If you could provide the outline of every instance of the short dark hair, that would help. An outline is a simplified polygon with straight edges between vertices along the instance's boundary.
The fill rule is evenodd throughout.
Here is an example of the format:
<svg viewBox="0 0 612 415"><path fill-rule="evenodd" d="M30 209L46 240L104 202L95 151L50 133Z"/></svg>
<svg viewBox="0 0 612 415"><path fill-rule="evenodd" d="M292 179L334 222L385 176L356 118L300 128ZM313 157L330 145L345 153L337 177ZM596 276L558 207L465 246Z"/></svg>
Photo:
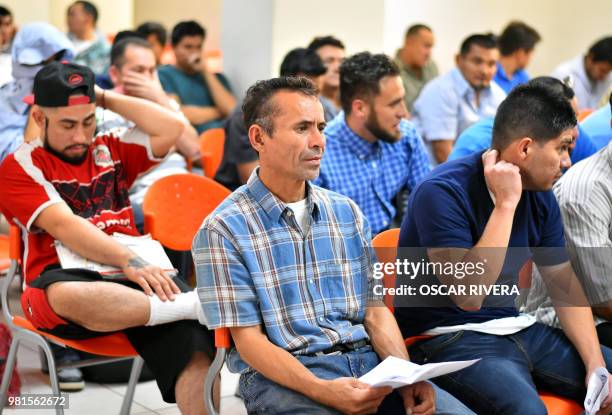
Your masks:
<svg viewBox="0 0 612 415"><path fill-rule="evenodd" d="M132 30L123 30L116 33L113 39L113 45L116 44L122 40L127 38L131 38L133 37L138 38L145 39L141 34Z"/></svg>
<svg viewBox="0 0 612 415"><path fill-rule="evenodd" d="M548 88L556 93L563 95L567 100L571 100L574 98L575 94L574 90L568 85L562 81L556 78L548 76L540 76L527 81L531 85L537 85L542 86Z"/></svg>
<svg viewBox="0 0 612 415"><path fill-rule="evenodd" d="M82 6L85 13L91 16L92 16L94 25L97 23L98 17L99 16L98 11L95 5L92 3L88 1L83 0L79 0L72 3L72 4L69 8L69 9L76 5L80 5Z"/></svg>
<svg viewBox="0 0 612 415"><path fill-rule="evenodd" d="M176 46L184 37L189 36L200 36L205 39L206 35L206 31L205 28L195 21L193 19L188 21L183 21L176 24L172 30L171 36L171 40L172 46Z"/></svg>
<svg viewBox="0 0 612 415"><path fill-rule="evenodd" d="M575 127L577 123L576 116L568 99L561 93L543 85L530 83L525 84L515 87L500 105L494 120L492 144L492 148L502 150L514 141L524 137L530 137L542 145L560 135L563 131Z"/></svg>
<svg viewBox="0 0 612 415"><path fill-rule="evenodd" d="M5 17L7 16L12 17L12 14L10 10L4 6L1 6L0 4L0 17Z"/></svg>
<svg viewBox="0 0 612 415"><path fill-rule="evenodd" d="M273 123L273 119L280 109L272 100L275 94L281 91L297 92L310 97L317 97L318 92L314 84L306 78L302 77L280 77L266 80L262 80L257 82L248 89L242 107L244 124L247 130L254 124L260 125L268 135L272 135L274 127Z"/></svg>
<svg viewBox="0 0 612 415"><path fill-rule="evenodd" d="M140 33L144 38L148 38L151 35L153 35L161 45L165 45L167 41L167 32L165 28L161 23L151 21L143 23L137 27L136 32Z"/></svg>
<svg viewBox="0 0 612 415"><path fill-rule="evenodd" d="M315 52L322 47L327 46L331 46L339 48L345 50L345 45L340 40L330 35L327 36L315 37L310 43L307 48Z"/></svg>
<svg viewBox="0 0 612 415"><path fill-rule="evenodd" d="M131 36L133 37L125 37L114 43L111 49L110 55L110 59L111 65L121 68L125 62L125 53L129 45L131 45L151 50L152 49L150 44L147 40L140 37Z"/></svg>
<svg viewBox="0 0 612 415"><path fill-rule="evenodd" d="M350 57L344 61L340 67L340 95L342 107L346 114L350 114L352 103L357 97L364 98L370 98L378 94L380 91L379 81L386 76L399 76L400 71L397 65L385 54L372 54L368 52L361 52Z"/></svg>
<svg viewBox="0 0 612 415"><path fill-rule="evenodd" d="M501 55L508 56L518 50L523 50L528 51L533 50L535 46L541 39L540 35L535 29L520 21L514 21L509 23L498 38L498 43Z"/></svg>
<svg viewBox="0 0 612 415"><path fill-rule="evenodd" d="M319 76L324 74L327 70L320 57L313 51L306 48L296 48L287 53L282 62L280 68L280 76L282 77L303 75L308 76Z"/></svg>
<svg viewBox="0 0 612 415"><path fill-rule="evenodd" d="M599 40L590 47L588 54L594 62L607 62L612 64L612 36L608 36Z"/></svg>
<svg viewBox="0 0 612 415"><path fill-rule="evenodd" d="M428 26L424 24L415 24L411 26L406 30L405 37L406 38L416 35L422 30L426 30L427 31L432 32L432 29Z"/></svg>
<svg viewBox="0 0 612 415"><path fill-rule="evenodd" d="M470 52L473 45L475 45L487 49L491 49L498 48L497 41L496 37L491 33L487 33L485 34L474 34L467 37L462 43L460 48L460 52L461 56L466 56Z"/></svg>

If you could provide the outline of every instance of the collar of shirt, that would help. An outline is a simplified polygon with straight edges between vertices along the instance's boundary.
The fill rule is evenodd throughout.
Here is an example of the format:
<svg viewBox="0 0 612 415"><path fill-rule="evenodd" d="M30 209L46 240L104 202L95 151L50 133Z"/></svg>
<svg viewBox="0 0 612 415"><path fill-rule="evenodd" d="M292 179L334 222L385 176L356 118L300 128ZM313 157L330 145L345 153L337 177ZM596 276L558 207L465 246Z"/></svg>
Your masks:
<svg viewBox="0 0 612 415"><path fill-rule="evenodd" d="M503 79L509 82L512 80L507 76L503 67L500 62L497 62L497 75Z"/></svg>
<svg viewBox="0 0 612 415"><path fill-rule="evenodd" d="M250 194L272 220L278 223L283 215L288 211L287 204L283 202L274 195L270 191L259 178L259 166L253 172L249 178L246 185ZM319 219L319 206L320 200L316 189L306 181L306 198L309 214L312 215L313 221Z"/></svg>
<svg viewBox="0 0 612 415"><path fill-rule="evenodd" d="M492 81L489 86L480 90L480 105L476 107L476 102L475 97L476 91L467 81L459 69L455 67L451 71L451 78L453 82L453 85L459 96L463 97L469 105L473 107L476 112L487 103L492 93L491 89Z"/></svg>
<svg viewBox="0 0 612 415"><path fill-rule="evenodd" d="M339 120L337 139L343 142L348 148L352 152L357 155L358 158L362 160L377 156L379 153L380 147L378 141L371 143L367 141L352 130L347 124L344 112L340 112L342 113L335 119Z"/></svg>

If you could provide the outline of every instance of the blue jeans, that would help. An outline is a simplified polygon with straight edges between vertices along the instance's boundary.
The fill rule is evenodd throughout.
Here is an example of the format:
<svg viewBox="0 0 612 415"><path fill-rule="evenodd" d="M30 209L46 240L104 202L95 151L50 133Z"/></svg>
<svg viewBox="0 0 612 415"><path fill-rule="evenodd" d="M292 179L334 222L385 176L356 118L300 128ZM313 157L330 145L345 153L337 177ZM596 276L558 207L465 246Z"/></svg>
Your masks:
<svg viewBox="0 0 612 415"><path fill-rule="evenodd" d="M421 364L426 363L483 358L480 362L460 371L436 378L434 382L458 398L478 414L527 414L532 415L547 414L546 409L538 394L537 389L545 390L574 400L582 405L586 393L585 380L586 376L584 364L574 347L561 330L537 323L513 335L499 336L469 331L463 331L442 335L416 343L409 348L411 360ZM608 370L612 369L612 350L602 345L602 351Z"/></svg>
<svg viewBox="0 0 612 415"><path fill-rule="evenodd" d="M294 415L321 414L325 415L338 414L336 410L322 405L299 393L283 387L269 380L257 372L252 371L240 376L239 388L249 414L257 414L276 415L283 414ZM360 377L375 367L380 361L369 345L356 351L339 355L311 356L299 356L298 360L319 378L330 380L340 377ZM473 413L451 395L434 385L434 389L436 393L436 414L452 415L468 415ZM395 391L387 396L379 408L378 414L391 415L405 415L402 397Z"/></svg>

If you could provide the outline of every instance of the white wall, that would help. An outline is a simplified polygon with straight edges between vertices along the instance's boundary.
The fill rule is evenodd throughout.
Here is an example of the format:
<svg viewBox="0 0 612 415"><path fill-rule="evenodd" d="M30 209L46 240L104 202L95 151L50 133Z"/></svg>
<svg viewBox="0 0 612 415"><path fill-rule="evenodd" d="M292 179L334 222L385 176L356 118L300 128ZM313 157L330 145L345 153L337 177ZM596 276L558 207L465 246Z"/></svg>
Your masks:
<svg viewBox="0 0 612 415"><path fill-rule="evenodd" d="M522 20L531 25L540 33L542 40L538 45L528 70L532 76L545 75L550 73L558 63L585 52L593 42L603 36L612 34L612 0L515 0L511 1L493 0L429 0L425 1L411 0L385 0L384 47L385 52L392 53L402 44L406 28L415 23L424 23L432 27L436 36L436 44L433 54L443 72L454 66L454 56L458 51L461 41L468 35L475 32L490 31L498 34L509 21L517 19Z"/></svg>

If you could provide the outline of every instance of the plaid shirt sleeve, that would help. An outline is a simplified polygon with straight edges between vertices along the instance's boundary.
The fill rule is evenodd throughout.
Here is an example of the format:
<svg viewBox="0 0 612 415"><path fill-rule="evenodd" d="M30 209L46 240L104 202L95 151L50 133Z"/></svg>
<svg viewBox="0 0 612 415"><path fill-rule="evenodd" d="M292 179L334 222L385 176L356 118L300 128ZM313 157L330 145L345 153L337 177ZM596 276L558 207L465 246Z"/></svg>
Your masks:
<svg viewBox="0 0 612 415"><path fill-rule="evenodd" d="M210 221L205 221L203 227L199 230L194 239L192 251L196 269L198 295L208 322L208 329L227 327L252 326L262 323L261 316L254 284L250 274L242 261L240 253L228 236L224 236L221 232L211 229Z"/></svg>
<svg viewBox="0 0 612 415"><path fill-rule="evenodd" d="M431 167L428 155L422 139L416 131L414 127L412 127L407 144L411 153L408 169L410 173L407 180L407 186L409 191L413 190L417 184L421 182L426 175L431 171Z"/></svg>

